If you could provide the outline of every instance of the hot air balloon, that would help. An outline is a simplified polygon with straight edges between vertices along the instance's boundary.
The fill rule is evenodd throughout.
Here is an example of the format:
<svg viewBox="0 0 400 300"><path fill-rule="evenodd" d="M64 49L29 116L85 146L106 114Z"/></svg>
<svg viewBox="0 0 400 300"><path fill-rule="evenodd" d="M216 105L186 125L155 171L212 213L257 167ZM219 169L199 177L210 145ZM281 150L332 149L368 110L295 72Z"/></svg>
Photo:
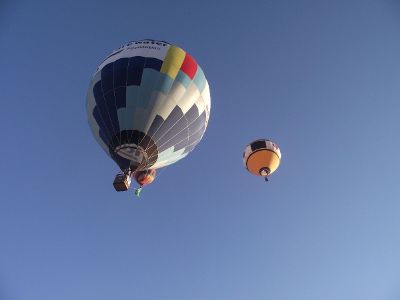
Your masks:
<svg viewBox="0 0 400 300"><path fill-rule="evenodd" d="M109 157L117 163L121 171L114 180L114 186L117 191L128 190L132 177L141 185L151 183L155 179L156 170L174 163L188 155L202 139L208 123L211 103L208 83L202 70L193 57L179 47L164 41L146 39L130 42L115 50L101 63L91 78L87 94L87 117L93 136ZM143 176L147 178L144 182Z"/></svg>
<svg viewBox="0 0 400 300"><path fill-rule="evenodd" d="M142 187L150 184L153 182L156 176L156 170L154 169L149 169L151 170L139 171L134 172L134 177L136 181L140 186L140 187L135 190L135 193L139 198Z"/></svg>
<svg viewBox="0 0 400 300"><path fill-rule="evenodd" d="M267 182L268 180L268 176L277 170L280 164L281 158L281 153L278 145L270 140L262 139L258 139L249 144L245 149L243 153L243 161L244 165L249 172L255 175L264 177Z"/></svg>

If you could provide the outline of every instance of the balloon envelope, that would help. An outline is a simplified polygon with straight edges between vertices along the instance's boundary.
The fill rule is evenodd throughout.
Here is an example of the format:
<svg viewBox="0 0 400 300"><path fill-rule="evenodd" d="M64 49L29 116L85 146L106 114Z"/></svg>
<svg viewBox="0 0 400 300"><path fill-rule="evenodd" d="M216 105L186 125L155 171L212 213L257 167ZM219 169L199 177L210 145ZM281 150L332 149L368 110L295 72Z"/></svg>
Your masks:
<svg viewBox="0 0 400 300"><path fill-rule="evenodd" d="M206 129L210 113L210 96L208 83L202 70L193 58L182 49L163 41L147 40L130 42L112 52L100 65L92 76L87 93L87 107L88 121L95 139L105 151L119 166L123 170L146 170L150 168L155 169L171 164L185 157L200 141Z"/></svg>
<svg viewBox="0 0 400 300"><path fill-rule="evenodd" d="M151 170L142 171L138 171L133 173L133 176L138 184L141 186L143 186L151 184L154 180L156 176L156 171L155 169L151 169Z"/></svg>
<svg viewBox="0 0 400 300"><path fill-rule="evenodd" d="M247 146L243 154L243 161L244 165L249 172L255 175L265 177L271 174L276 171L279 166L281 159L281 153L279 148L277 144L269 140L261 139L254 141Z"/></svg>

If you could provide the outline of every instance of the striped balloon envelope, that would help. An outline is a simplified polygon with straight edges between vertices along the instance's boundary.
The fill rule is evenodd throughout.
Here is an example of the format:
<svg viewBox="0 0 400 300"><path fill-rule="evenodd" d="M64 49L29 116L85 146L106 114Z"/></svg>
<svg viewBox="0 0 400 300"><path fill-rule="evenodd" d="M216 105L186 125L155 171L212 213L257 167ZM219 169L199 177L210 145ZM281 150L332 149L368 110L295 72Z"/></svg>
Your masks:
<svg viewBox="0 0 400 300"><path fill-rule="evenodd" d="M95 139L105 151L119 166L122 171L138 171L163 167L171 164L185 157L200 141L206 129L210 113L210 95L208 83L202 70L193 57L182 49L165 41L148 40L132 41L113 51L100 65L92 76L87 93L87 107L88 121Z"/></svg>

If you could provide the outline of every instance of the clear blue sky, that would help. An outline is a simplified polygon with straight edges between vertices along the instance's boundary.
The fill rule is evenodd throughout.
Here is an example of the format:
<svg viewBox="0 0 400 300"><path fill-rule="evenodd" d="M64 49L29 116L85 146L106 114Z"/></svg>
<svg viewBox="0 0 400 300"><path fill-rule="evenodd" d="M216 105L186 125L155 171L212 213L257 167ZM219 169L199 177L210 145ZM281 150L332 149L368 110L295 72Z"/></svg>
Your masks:
<svg viewBox="0 0 400 300"><path fill-rule="evenodd" d="M2 134L0 153L0 300L10 300L268 300L396 300L400 299L400 23L400 2L393 0L287 1L91 1L2 1L0 5L0 87L1 95L0 126ZM165 170L151 187L144 189L142 199L135 199L133 193L116 193L111 185L118 166L106 157L91 135L86 119L85 98L90 77L99 63L113 49L128 41L145 38L161 39L179 45L194 56L203 69L210 84L212 103L211 119L204 139L188 157ZM282 166L267 184L243 170L241 154L247 143L259 137L272 138L280 145L283 156Z"/></svg>

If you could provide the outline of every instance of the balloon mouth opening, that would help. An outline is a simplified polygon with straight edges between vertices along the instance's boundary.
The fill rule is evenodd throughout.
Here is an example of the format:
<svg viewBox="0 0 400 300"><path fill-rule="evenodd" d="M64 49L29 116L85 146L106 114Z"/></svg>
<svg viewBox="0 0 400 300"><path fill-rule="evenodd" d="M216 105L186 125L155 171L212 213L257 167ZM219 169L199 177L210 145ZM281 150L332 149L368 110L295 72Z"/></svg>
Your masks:
<svg viewBox="0 0 400 300"><path fill-rule="evenodd" d="M269 175L271 171L268 167L264 167L260 169L259 173L262 177L263 175L264 177Z"/></svg>
<svg viewBox="0 0 400 300"><path fill-rule="evenodd" d="M115 151L115 153L124 158L129 160L133 163L138 165L144 163L148 161L148 155L145 150L142 147L135 144L124 144L116 147L114 151Z"/></svg>

